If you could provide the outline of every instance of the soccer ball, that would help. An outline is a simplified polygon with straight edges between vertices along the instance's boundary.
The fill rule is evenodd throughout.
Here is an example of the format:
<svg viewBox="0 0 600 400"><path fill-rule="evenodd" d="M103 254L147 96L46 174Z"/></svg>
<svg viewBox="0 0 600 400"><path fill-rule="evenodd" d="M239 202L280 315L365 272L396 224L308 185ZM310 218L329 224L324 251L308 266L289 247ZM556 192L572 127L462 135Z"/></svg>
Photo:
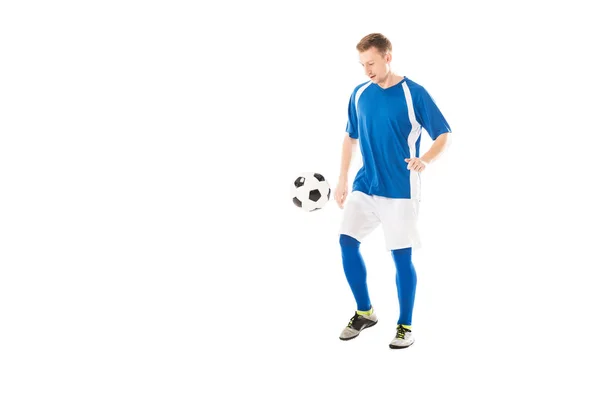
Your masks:
<svg viewBox="0 0 600 400"><path fill-rule="evenodd" d="M321 174L312 172L304 173L297 177L291 187L291 197L294 204L303 210L308 212L318 210L323 208L330 198L331 192L330 186L327 180Z"/></svg>

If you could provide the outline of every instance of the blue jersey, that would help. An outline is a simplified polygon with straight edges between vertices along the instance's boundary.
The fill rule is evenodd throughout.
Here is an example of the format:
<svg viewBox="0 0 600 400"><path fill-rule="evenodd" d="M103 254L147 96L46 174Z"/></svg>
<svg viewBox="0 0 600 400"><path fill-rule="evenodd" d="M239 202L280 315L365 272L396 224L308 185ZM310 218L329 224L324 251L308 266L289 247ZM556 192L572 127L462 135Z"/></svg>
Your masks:
<svg viewBox="0 0 600 400"><path fill-rule="evenodd" d="M350 137L358 139L363 160L363 165L356 174L352 188L367 194L393 198L420 199L420 180L419 173L407 169L407 162L403 159L420 156L419 148L422 128L426 130L433 141L441 134L452 131L430 94L420 85L405 77L399 83L385 89L370 81L358 85L351 94L348 109L348 120L346 130Z"/></svg>

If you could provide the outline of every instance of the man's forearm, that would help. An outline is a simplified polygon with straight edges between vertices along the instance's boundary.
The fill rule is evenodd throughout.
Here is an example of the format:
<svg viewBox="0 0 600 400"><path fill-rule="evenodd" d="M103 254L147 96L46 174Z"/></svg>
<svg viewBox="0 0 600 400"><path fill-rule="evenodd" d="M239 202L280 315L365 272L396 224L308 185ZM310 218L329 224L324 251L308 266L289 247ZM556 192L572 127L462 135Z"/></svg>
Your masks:
<svg viewBox="0 0 600 400"><path fill-rule="evenodd" d="M349 169L354 151L355 145L357 140L350 137L350 136L346 135L343 142L341 159L340 174L339 179L347 181Z"/></svg>
<svg viewBox="0 0 600 400"><path fill-rule="evenodd" d="M433 142L429 150L419 158L428 164L437 159L449 145L449 137L450 133L445 133L438 136Z"/></svg>

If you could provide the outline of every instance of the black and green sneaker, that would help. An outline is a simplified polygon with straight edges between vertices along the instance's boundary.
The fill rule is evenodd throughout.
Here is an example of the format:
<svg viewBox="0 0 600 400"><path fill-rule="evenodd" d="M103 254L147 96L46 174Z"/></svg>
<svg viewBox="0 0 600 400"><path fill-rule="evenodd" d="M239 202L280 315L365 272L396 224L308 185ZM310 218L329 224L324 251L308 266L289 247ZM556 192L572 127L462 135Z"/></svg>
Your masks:
<svg viewBox="0 0 600 400"><path fill-rule="evenodd" d="M349 340L354 338L358 336L360 332L364 329L374 326L378 321L377 317L372 308L368 312L356 311L354 315L350 320L348 324L341 333L340 337L338 337L342 340Z"/></svg>

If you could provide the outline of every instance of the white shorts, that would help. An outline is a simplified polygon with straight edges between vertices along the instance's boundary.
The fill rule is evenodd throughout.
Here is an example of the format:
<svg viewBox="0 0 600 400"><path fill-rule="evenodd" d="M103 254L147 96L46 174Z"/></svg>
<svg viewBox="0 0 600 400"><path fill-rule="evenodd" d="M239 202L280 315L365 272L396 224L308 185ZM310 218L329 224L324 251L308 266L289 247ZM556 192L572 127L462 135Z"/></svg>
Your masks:
<svg viewBox="0 0 600 400"><path fill-rule="evenodd" d="M345 234L354 238L360 242L377 227L381 224L387 250L392 250L410 247L414 249L421 247L420 236L417 227L419 207L419 201L414 199L403 199L389 198L373 195L368 195L359 191L352 191L349 195L345 205L339 234Z"/></svg>

